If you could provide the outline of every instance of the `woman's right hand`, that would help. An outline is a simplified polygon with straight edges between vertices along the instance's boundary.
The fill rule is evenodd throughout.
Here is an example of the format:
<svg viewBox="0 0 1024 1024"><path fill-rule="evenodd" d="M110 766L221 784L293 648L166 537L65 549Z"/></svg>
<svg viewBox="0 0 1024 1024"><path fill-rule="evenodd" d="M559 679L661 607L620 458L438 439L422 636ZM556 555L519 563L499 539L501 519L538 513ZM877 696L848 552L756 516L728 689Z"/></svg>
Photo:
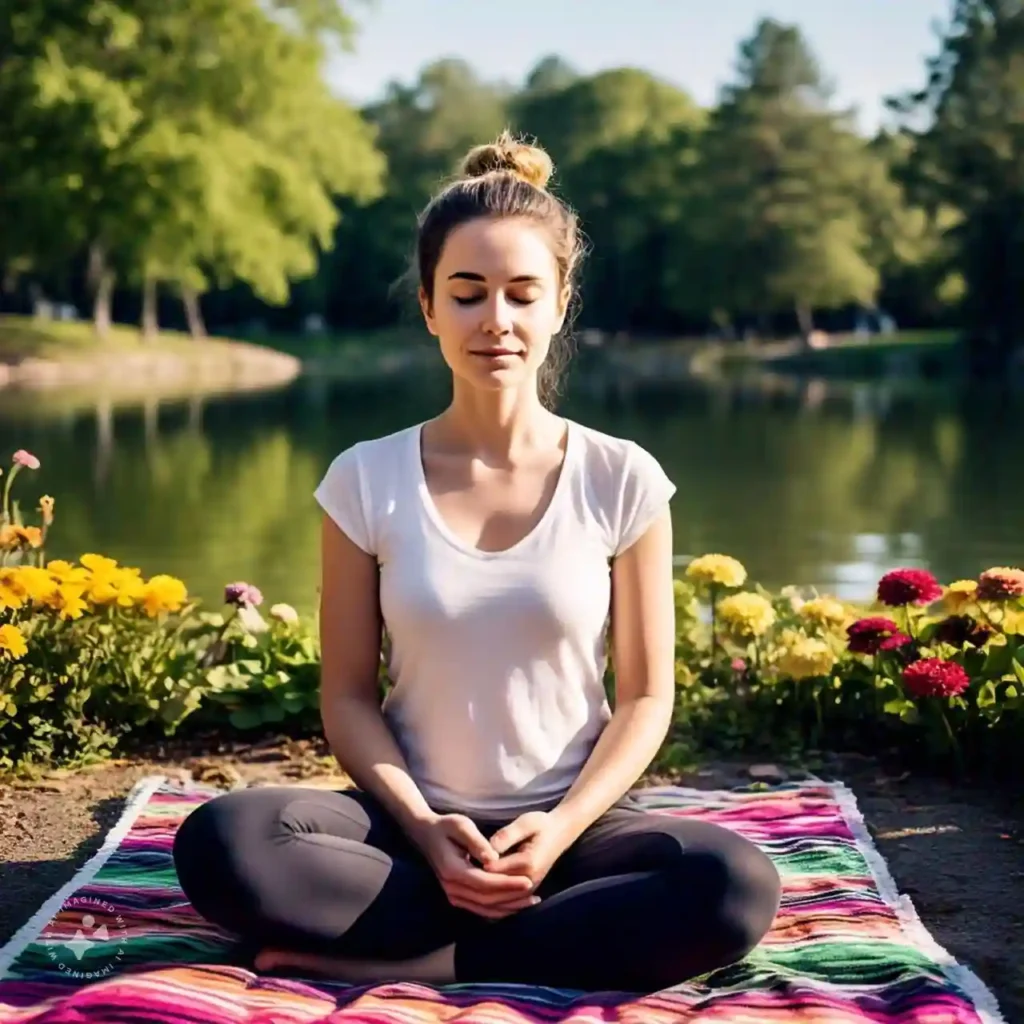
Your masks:
<svg viewBox="0 0 1024 1024"><path fill-rule="evenodd" d="M533 882L529 877L487 872L478 865L497 859L498 855L471 819L461 814L441 814L415 826L411 836L431 865L452 905L490 919L499 919L540 902L532 892Z"/></svg>

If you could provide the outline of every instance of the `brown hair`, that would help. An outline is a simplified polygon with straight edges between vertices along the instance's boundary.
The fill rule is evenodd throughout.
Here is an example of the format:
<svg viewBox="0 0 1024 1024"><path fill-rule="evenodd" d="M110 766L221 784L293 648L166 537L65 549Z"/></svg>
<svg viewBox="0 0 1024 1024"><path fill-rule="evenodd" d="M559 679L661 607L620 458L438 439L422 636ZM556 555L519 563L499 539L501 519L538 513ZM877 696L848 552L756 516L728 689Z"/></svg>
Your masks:
<svg viewBox="0 0 1024 1024"><path fill-rule="evenodd" d="M575 283L584 248L576 215L564 202L546 189L553 170L552 160L543 149L517 140L506 130L492 143L474 147L463 159L460 174L433 198L419 217L416 258L419 281L429 301L433 302L435 273L445 242L453 230L465 223L481 217L522 217L542 225L547 232L550 246L558 267L560 287L568 286L574 303L576 295ZM537 376L541 399L550 406L556 396L561 375L571 355L569 331L565 327L552 340L548 355Z"/></svg>

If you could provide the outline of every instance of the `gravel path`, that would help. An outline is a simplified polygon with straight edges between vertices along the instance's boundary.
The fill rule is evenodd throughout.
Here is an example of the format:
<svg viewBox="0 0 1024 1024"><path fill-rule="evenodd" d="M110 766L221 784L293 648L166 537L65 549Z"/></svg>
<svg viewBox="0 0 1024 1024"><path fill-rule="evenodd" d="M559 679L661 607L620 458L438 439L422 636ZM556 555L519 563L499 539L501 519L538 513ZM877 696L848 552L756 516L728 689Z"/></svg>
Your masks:
<svg viewBox="0 0 1024 1024"><path fill-rule="evenodd" d="M902 892L910 896L934 937L994 989L1008 1024L1024 1024L1024 841L1024 801L984 791L886 773L866 760L847 760L836 774L855 790L862 812ZM345 783L321 743L281 740L202 751L167 748L75 773L50 775L32 782L0 781L0 942L6 941L98 848L121 814L125 796L137 779L149 774L189 772L196 778L227 787L241 777L252 783L285 781L338 787ZM714 764L680 783L713 788L749 781L742 765Z"/></svg>

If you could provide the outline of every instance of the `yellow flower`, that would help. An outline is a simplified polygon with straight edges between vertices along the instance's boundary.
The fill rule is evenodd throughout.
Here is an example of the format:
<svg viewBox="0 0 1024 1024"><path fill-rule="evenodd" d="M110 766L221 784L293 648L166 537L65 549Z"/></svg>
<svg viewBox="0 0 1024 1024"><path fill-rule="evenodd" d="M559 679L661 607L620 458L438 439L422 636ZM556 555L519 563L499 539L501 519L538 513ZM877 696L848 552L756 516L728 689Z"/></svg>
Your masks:
<svg viewBox="0 0 1024 1024"><path fill-rule="evenodd" d="M80 584L84 587L89 582L91 575L89 570L72 564L63 560L53 560L46 564L47 571L51 573L58 582Z"/></svg>
<svg viewBox="0 0 1024 1024"><path fill-rule="evenodd" d="M83 599L84 585L72 583L61 583L46 602L47 606L57 611L61 620L79 619L88 609L88 603Z"/></svg>
<svg viewBox="0 0 1024 1024"><path fill-rule="evenodd" d="M844 624L849 617L846 609L840 601L830 597L820 597L809 600L800 606L799 615L809 621L825 627L840 626Z"/></svg>
<svg viewBox="0 0 1024 1024"><path fill-rule="evenodd" d="M951 583L946 589L944 597L944 603L947 610L956 615L961 612L976 600L977 584L976 580L963 579Z"/></svg>
<svg viewBox="0 0 1024 1024"><path fill-rule="evenodd" d="M56 590L58 585L54 578L47 570L33 566L21 566L14 569L15 578L19 587L29 599L38 604L44 604Z"/></svg>
<svg viewBox="0 0 1024 1024"><path fill-rule="evenodd" d="M80 563L92 572L94 576L108 576L114 574L118 569L118 565L116 561L105 556L90 553L82 555L80 559Z"/></svg>
<svg viewBox="0 0 1024 1024"><path fill-rule="evenodd" d="M729 556L718 554L706 554L691 561L686 570L686 576L703 583L732 587L742 586L747 577L746 569L739 561Z"/></svg>
<svg viewBox="0 0 1024 1024"><path fill-rule="evenodd" d="M734 633L743 637L756 637L765 633L775 621L776 615L770 601L759 594L747 592L732 595L719 602L717 609L718 618Z"/></svg>
<svg viewBox="0 0 1024 1024"><path fill-rule="evenodd" d="M32 526L8 525L0 526L0 550L16 550L23 547L39 548L42 544L42 532L38 527Z"/></svg>
<svg viewBox="0 0 1024 1024"><path fill-rule="evenodd" d="M780 654L775 658L775 664L782 673L796 680L811 678L828 674L834 666L836 659L834 652L824 641L787 630L781 639L782 647Z"/></svg>
<svg viewBox="0 0 1024 1024"><path fill-rule="evenodd" d="M27 645L23 635L16 625L10 624L0 625L0 652L14 659L19 659L27 653Z"/></svg>
<svg viewBox="0 0 1024 1024"><path fill-rule="evenodd" d="M187 597L187 590L185 584L180 580L171 576L161 574L153 577L146 583L141 598L141 604L146 614L153 618L161 612L174 612L180 610Z"/></svg>
<svg viewBox="0 0 1024 1024"><path fill-rule="evenodd" d="M53 496L45 495L40 498L39 509L41 513L44 524L48 526L52 524L53 520L54 506L55 502Z"/></svg>
<svg viewBox="0 0 1024 1024"><path fill-rule="evenodd" d="M12 526L8 524L0 527L0 551L15 551L19 548L41 548L43 544L43 531L37 526Z"/></svg>
<svg viewBox="0 0 1024 1024"><path fill-rule="evenodd" d="M18 581L17 571L12 568L0 568L0 610L16 610L22 607L27 597L26 593Z"/></svg>
<svg viewBox="0 0 1024 1024"><path fill-rule="evenodd" d="M111 570L104 566L100 572L95 571L88 583L87 597L95 604L129 607L142 598L145 592L145 584L137 568L118 568Z"/></svg>

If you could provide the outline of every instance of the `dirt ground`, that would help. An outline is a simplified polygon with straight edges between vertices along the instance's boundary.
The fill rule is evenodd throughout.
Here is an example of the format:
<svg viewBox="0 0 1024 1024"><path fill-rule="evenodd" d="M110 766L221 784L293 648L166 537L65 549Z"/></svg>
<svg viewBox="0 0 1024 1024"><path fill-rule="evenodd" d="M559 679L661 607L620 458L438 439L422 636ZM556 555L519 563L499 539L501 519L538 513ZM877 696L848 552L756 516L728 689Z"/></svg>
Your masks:
<svg viewBox="0 0 1024 1024"><path fill-rule="evenodd" d="M843 779L855 792L866 821L902 892L911 897L922 919L939 943L976 971L995 992L1008 1024L1024 1024L1024 843L1024 797L895 774L864 758L835 758L821 776ZM0 942L5 941L96 851L121 814L125 797L134 782L145 775L190 773L194 778L227 788L242 778L251 784L286 782L331 786L346 784L322 742L273 739L254 744L162 745L131 757L74 773L50 773L32 781L0 780ZM669 781L715 789L751 781L750 765L713 763L695 774Z"/></svg>

